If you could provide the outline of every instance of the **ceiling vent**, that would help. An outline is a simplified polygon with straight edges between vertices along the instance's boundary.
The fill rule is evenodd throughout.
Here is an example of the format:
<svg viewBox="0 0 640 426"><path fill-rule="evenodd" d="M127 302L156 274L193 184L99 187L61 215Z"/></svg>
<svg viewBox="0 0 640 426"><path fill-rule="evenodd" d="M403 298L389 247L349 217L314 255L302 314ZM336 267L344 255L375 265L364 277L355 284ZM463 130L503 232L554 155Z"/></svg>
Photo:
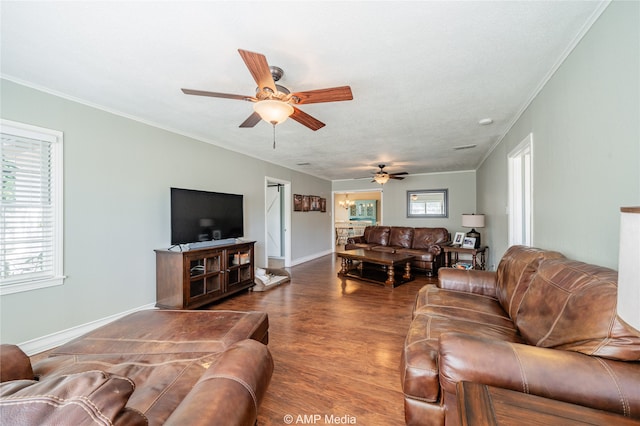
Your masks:
<svg viewBox="0 0 640 426"><path fill-rule="evenodd" d="M467 145L459 146L452 148L455 150L464 150L471 149L477 147L477 144L471 144Z"/></svg>

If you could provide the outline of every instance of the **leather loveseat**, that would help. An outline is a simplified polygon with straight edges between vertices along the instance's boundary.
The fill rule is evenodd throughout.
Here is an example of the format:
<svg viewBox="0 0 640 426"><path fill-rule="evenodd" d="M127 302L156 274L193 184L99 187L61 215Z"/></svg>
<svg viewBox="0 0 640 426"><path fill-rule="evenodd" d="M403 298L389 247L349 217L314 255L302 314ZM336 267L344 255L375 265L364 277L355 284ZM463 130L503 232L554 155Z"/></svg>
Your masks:
<svg viewBox="0 0 640 426"><path fill-rule="evenodd" d="M273 370L273 362L266 345L268 338L268 319L265 312L148 310L136 312L97 329L56 349L47 357L32 366L29 358L16 345L1 345L0 416L3 424L28 425L60 424L133 425L255 425L257 417L257 411L267 389Z"/></svg>
<svg viewBox="0 0 640 426"><path fill-rule="evenodd" d="M348 238L344 250L362 249L394 253L409 254L413 256L412 267L425 270L429 276L437 275L438 268L444 265L444 254L441 246L450 244L450 233L444 228L439 228L387 226L367 226L362 236Z"/></svg>
<svg viewBox="0 0 640 426"><path fill-rule="evenodd" d="M444 268L439 271L439 285L428 284L418 292L413 317L403 350L401 365L401 378L405 401L405 420L408 425L456 425L460 422L456 396L456 383L463 381L475 382L617 413L640 420L640 332L622 321L616 314L617 294L617 273L613 270L568 259L559 253L515 245L506 251L496 272Z"/></svg>

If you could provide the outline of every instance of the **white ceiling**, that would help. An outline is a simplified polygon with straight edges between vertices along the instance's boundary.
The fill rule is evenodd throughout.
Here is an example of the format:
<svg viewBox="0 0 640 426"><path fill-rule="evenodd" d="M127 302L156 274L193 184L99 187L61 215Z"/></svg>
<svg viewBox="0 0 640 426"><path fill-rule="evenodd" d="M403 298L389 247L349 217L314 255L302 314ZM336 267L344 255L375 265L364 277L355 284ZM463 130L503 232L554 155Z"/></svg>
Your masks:
<svg viewBox="0 0 640 426"><path fill-rule="evenodd" d="M608 1L411 1L341 1L249 2L245 1L27 2L1 2L1 76L206 141L223 147L330 180L367 177L374 172L377 164L386 163L388 172L424 173L475 169L606 6ZM265 54L269 64L284 68L285 74L280 83L295 92L350 84L355 99L351 101L299 106L327 126L315 132L290 119L276 128L277 148L272 149L272 125L262 122L250 129L237 127L253 112L251 102L183 95L180 87L253 96L256 86L236 49L240 48ZM494 119L488 127L477 124L483 118ZM473 149L453 150L465 145L478 145Z"/></svg>

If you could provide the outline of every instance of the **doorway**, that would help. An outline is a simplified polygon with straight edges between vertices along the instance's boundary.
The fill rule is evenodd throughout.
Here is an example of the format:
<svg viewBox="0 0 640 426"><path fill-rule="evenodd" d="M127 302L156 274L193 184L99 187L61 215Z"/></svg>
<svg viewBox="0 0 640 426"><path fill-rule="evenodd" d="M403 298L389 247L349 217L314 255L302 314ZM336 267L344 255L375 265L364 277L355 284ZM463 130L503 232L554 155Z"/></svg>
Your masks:
<svg viewBox="0 0 640 426"><path fill-rule="evenodd" d="M265 266L272 268L276 268L289 267L291 263L290 244L290 233L289 233L291 217L290 212L291 186L290 182L272 178L265 177L265 196Z"/></svg>
<svg viewBox="0 0 640 426"><path fill-rule="evenodd" d="M533 225L532 221L533 185L532 167L533 163L533 138L531 132L524 140L509 153L508 158L509 190L509 245L532 245Z"/></svg>
<svg viewBox="0 0 640 426"><path fill-rule="evenodd" d="M382 210L383 194L382 190L356 190L348 191L342 190L340 191L333 191L333 237L335 241L333 245L334 251L339 251L343 249L347 238L351 236L357 236L362 235L364 228L368 225L377 225L382 224ZM366 208L367 214L363 215L359 214L359 207Z"/></svg>

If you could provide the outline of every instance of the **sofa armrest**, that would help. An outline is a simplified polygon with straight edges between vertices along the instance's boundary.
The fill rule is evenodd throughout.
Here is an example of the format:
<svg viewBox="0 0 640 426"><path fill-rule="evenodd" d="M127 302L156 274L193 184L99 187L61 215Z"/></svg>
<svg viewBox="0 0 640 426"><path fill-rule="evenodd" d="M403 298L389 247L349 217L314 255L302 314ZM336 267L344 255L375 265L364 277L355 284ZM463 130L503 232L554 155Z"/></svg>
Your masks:
<svg viewBox="0 0 640 426"><path fill-rule="evenodd" d="M17 345L7 344L2 344L0 347L0 382L4 382L14 380L34 380L34 375L30 359Z"/></svg>
<svg viewBox="0 0 640 426"><path fill-rule="evenodd" d="M189 393L167 420L165 425L200 425L204 426L221 424L228 425L252 425L256 423L258 412L258 408L265 394L273 372L273 360L267 346L254 340L249 339L240 341L230 346L221 356L217 363L208 368Z"/></svg>
<svg viewBox="0 0 640 426"><path fill-rule="evenodd" d="M435 256L437 256L443 254L443 250L442 247L450 245L453 242L449 240L445 241L441 241L437 243L430 245L427 250Z"/></svg>
<svg viewBox="0 0 640 426"><path fill-rule="evenodd" d="M365 242L364 236L353 236L347 238L347 244L361 243L365 243L366 241Z"/></svg>
<svg viewBox="0 0 640 426"><path fill-rule="evenodd" d="M491 271L471 270L464 270L452 268L440 268L438 275L438 287L451 290L462 291L493 297L497 297L496 286L496 273Z"/></svg>
<svg viewBox="0 0 640 426"><path fill-rule="evenodd" d="M457 381L469 381L504 388L617 413L640 419L640 363L609 360L576 352L545 348L490 339L456 333L445 333L440 337L439 358L440 363L439 370L441 387L446 400L452 401L451 394L455 398Z"/></svg>

